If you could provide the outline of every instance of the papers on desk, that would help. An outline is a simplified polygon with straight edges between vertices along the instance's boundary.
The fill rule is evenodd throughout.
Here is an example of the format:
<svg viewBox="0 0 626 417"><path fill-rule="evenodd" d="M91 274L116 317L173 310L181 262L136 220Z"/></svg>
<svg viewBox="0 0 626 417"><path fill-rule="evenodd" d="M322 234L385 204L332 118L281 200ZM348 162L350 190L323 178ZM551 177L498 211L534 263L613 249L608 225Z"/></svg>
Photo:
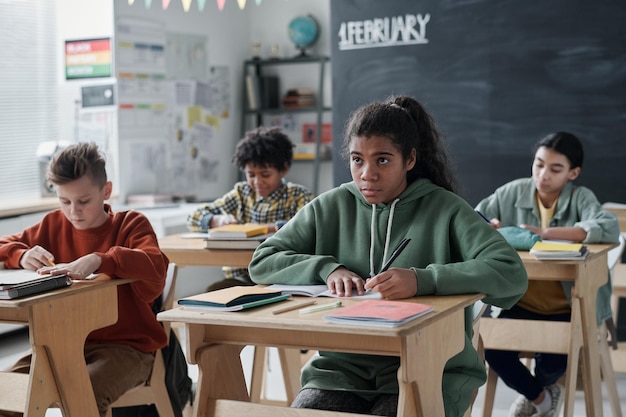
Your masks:
<svg viewBox="0 0 626 417"><path fill-rule="evenodd" d="M330 314L324 316L324 320L334 323L364 326L389 327L397 327L409 322L433 310L432 306L425 304L399 301L377 300L365 300L337 310Z"/></svg>
<svg viewBox="0 0 626 417"><path fill-rule="evenodd" d="M331 293L326 284L314 285L297 285L273 284L266 287L269 289L280 291L285 294L313 297L321 297L344 298ZM355 293L349 298L362 299L381 299L380 293L371 291L360 296Z"/></svg>
<svg viewBox="0 0 626 417"><path fill-rule="evenodd" d="M288 299L290 295L263 287L255 286L237 286L200 294L184 298L178 300L178 304L185 309L223 311L238 311L252 308L263 305L277 302Z"/></svg>
<svg viewBox="0 0 626 417"><path fill-rule="evenodd" d="M49 291L58 288L69 286L72 284L72 280L66 275L59 275L55 276L47 275L41 275L34 271L22 269L4 270L0 271L0 299L12 299Z"/></svg>
<svg viewBox="0 0 626 417"><path fill-rule="evenodd" d="M588 254L588 250L586 246L581 243L567 243L559 241L541 241L534 244L529 253L539 260L582 260L586 258Z"/></svg>

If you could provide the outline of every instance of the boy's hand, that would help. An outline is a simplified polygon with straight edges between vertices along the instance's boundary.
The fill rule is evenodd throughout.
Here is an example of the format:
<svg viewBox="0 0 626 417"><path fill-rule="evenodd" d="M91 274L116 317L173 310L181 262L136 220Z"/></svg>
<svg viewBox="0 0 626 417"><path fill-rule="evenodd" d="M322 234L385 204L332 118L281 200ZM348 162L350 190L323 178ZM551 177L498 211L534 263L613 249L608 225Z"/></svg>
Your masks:
<svg viewBox="0 0 626 417"><path fill-rule="evenodd" d="M414 297L417 293L417 282L416 275L411 269L397 268L390 268L390 269L375 276L367 280L364 287L367 290L372 290L380 293L382 299L400 299Z"/></svg>
<svg viewBox="0 0 626 417"><path fill-rule="evenodd" d="M214 215L211 219L211 227L216 227L223 226L229 224L236 224L238 223L237 219L233 216L229 214L227 215Z"/></svg>
<svg viewBox="0 0 626 417"><path fill-rule="evenodd" d="M48 274L57 275L66 274L72 279L77 280L81 280L85 279L93 273L98 270L102 262L101 258L97 255L92 253L84 256L70 263L57 265L53 267L48 267L42 268L37 272Z"/></svg>
<svg viewBox="0 0 626 417"><path fill-rule="evenodd" d="M48 251L42 247L37 245L30 249L25 252L20 261L20 266L25 269L36 271L43 267L46 267L54 265L54 256Z"/></svg>
<svg viewBox="0 0 626 417"><path fill-rule="evenodd" d="M362 296L365 292L363 279L358 275L344 267L338 268L329 275L326 282L328 287L332 294L336 294L341 297L348 297L352 296L353 288L356 289L356 293Z"/></svg>

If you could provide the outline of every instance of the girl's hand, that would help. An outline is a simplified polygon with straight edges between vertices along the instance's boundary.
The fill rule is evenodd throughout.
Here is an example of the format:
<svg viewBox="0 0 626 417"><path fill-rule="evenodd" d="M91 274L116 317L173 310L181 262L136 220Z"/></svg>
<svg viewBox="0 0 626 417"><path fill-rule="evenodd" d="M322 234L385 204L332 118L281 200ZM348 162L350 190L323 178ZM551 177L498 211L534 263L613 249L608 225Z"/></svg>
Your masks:
<svg viewBox="0 0 626 417"><path fill-rule="evenodd" d="M30 249L25 252L20 261L20 266L25 269L36 271L44 267L48 267L54 265L54 256L48 251L42 247L37 245Z"/></svg>
<svg viewBox="0 0 626 417"><path fill-rule="evenodd" d="M414 297L417 293L418 288L416 275L411 269L397 268L390 268L390 269L375 276L367 280L364 286L365 289L375 291L380 293L382 299L400 299Z"/></svg>
<svg viewBox="0 0 626 417"><path fill-rule="evenodd" d="M338 268L329 275L326 282L329 289L332 294L336 294L341 297L348 297L352 296L353 290L354 288L359 296L365 294L364 284L364 280L358 275L344 267Z"/></svg>

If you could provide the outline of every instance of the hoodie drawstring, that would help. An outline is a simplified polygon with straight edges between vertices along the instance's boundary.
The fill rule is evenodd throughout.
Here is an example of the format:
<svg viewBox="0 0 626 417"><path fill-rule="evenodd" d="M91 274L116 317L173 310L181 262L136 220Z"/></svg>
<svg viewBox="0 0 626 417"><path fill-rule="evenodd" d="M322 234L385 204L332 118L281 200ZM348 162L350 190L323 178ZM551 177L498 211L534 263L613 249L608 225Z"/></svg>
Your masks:
<svg viewBox="0 0 626 417"><path fill-rule="evenodd" d="M371 234L370 249L370 278L376 275L374 268L374 253L375 241L376 219L376 204L372 204ZM383 261L380 265L384 265L387 259L387 255L390 241L393 218L394 217L395 205L401 200L397 197L392 203L390 207L390 212L388 221L387 225L384 249L383 256Z"/></svg>

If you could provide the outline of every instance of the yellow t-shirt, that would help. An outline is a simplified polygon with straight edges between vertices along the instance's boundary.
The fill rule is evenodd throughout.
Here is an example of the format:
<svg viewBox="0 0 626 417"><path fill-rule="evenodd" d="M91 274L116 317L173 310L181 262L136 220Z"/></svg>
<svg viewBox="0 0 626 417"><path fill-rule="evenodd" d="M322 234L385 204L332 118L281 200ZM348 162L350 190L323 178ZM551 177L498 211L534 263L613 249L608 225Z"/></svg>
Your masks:
<svg viewBox="0 0 626 417"><path fill-rule="evenodd" d="M558 281L545 281L529 280L527 291L518 303L519 306L530 311L541 314L560 314L570 312L571 308L563 290L561 283ZM543 206L537 193L536 194L536 201L541 220L541 227L547 229L556 209L556 201L552 206L547 208Z"/></svg>

